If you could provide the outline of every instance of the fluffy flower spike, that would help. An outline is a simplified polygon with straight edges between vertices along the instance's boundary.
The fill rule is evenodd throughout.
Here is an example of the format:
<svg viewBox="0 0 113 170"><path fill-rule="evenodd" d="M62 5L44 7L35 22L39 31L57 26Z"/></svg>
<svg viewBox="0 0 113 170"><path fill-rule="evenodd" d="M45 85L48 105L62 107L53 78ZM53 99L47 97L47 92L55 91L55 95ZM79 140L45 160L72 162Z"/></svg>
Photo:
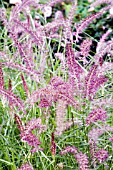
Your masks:
<svg viewBox="0 0 113 170"><path fill-rule="evenodd" d="M88 165L89 161L88 163L88 158L86 154L83 154L81 151L79 154L78 152L75 156L75 158L76 158L79 165L79 170L89 170Z"/></svg>
<svg viewBox="0 0 113 170"><path fill-rule="evenodd" d="M64 154L70 153L75 154L73 155L77 154L77 148L73 146L68 146L64 148L60 153L62 155L66 155Z"/></svg>
<svg viewBox="0 0 113 170"><path fill-rule="evenodd" d="M16 169L19 170L34 170L31 164L27 163L26 164L22 164L20 168Z"/></svg>
<svg viewBox="0 0 113 170"><path fill-rule="evenodd" d="M39 118L30 120L25 127L24 125L23 127L21 119L15 114L15 120L19 130L20 130L20 137L23 142L27 142L28 144L28 145L32 146L32 148L31 152L33 152L33 153L37 151L38 150L42 150L42 148L39 148L40 143L41 144L39 140L38 139L35 134L32 133L32 129L33 130L38 128L39 130L39 134L43 132L43 130L44 132L46 128L43 124L42 126L41 119Z"/></svg>
<svg viewBox="0 0 113 170"><path fill-rule="evenodd" d="M104 162L108 157L109 155L108 156L108 151L106 151L106 150L102 148L103 149L99 149L101 150L97 151L95 155L97 159L99 162L100 163Z"/></svg>
<svg viewBox="0 0 113 170"><path fill-rule="evenodd" d="M105 111L101 108L96 109L92 110L92 111L88 116L86 119L86 124L88 125L95 122L99 120L104 121L105 121L107 117L106 113L107 115L106 111Z"/></svg>

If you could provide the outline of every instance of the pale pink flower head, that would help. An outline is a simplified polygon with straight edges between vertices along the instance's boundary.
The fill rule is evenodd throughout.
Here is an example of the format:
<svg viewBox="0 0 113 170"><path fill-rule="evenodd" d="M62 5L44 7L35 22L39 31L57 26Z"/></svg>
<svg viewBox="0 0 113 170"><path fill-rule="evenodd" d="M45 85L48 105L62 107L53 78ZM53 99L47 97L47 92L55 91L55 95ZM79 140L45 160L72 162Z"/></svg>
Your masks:
<svg viewBox="0 0 113 170"><path fill-rule="evenodd" d="M22 164L22 166L16 170L34 170L31 164L25 163L27 164Z"/></svg>
<svg viewBox="0 0 113 170"><path fill-rule="evenodd" d="M106 150L102 148L103 149L98 150L95 155L97 159L99 162L100 163L104 162L108 157L109 155L108 156L108 151L106 151Z"/></svg>
<svg viewBox="0 0 113 170"><path fill-rule="evenodd" d="M42 150L42 148L39 148L39 146L41 143L36 136L37 135L32 134L31 132L27 134L27 133L24 132L20 134L21 140L23 142L27 142L29 146L32 146L31 152L33 153L39 151L37 150Z"/></svg>

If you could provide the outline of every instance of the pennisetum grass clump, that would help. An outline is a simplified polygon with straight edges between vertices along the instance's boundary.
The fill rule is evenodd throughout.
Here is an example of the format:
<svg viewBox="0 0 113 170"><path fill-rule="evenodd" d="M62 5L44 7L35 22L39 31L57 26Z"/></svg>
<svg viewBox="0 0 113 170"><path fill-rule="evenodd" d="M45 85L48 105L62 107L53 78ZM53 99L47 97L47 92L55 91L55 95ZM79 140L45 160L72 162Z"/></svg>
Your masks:
<svg viewBox="0 0 113 170"><path fill-rule="evenodd" d="M104 170L113 168L112 152L113 132L113 92L113 58L113 51L112 28L107 28L107 17L113 1L96 1L89 4L86 0L81 6L81 2L72 0L51 0L47 1L23 0L17 3L9 9L5 5L2 0L2 7L0 7L0 30L1 34L0 57L0 129L1 133L0 142L0 168L11 170L33 170L73 169L87 170L92 169ZM97 29L97 33L92 37L89 31L91 27ZM106 25L102 27L103 19ZM103 29L98 28L99 23ZM91 49L95 46L95 51ZM98 33L98 39L95 38ZM105 6L98 6L102 4ZM92 12L94 10L97 12Z"/></svg>

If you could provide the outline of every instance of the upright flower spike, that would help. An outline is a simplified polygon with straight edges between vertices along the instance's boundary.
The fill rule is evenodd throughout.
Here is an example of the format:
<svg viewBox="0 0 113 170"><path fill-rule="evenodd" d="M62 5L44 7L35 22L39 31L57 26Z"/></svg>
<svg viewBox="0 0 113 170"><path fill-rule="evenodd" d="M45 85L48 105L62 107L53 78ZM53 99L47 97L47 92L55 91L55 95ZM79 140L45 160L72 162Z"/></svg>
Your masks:
<svg viewBox="0 0 113 170"><path fill-rule="evenodd" d="M92 65L85 79L85 89L84 93L86 98L91 100L93 99L95 94L101 85L105 83L108 79L104 76L102 75L98 75L98 65L94 64L95 65Z"/></svg>
<svg viewBox="0 0 113 170"><path fill-rule="evenodd" d="M5 90L4 87L4 81L2 69L2 63L0 63L0 94L9 100L9 102L10 106L14 106L14 105L18 107L18 109L24 112L25 114L26 112L24 108L23 102L14 94L12 92L9 88L9 90ZM10 84L11 86L11 83Z"/></svg>
<svg viewBox="0 0 113 170"><path fill-rule="evenodd" d="M91 94L91 98L93 98L97 91L100 87L102 85L108 81L108 78L105 76L101 76L99 77L98 77L96 81L93 86L93 87L90 92ZM97 75L98 75L98 74L97 73Z"/></svg>
<svg viewBox="0 0 113 170"><path fill-rule="evenodd" d="M32 39L29 38L29 39L27 39L27 41L24 42L22 45L23 48L27 57L27 60L28 60L28 66L27 67L29 67L32 70L34 69L34 70L36 69L36 63L34 62L34 58L33 57L34 56L33 47L32 47ZM46 54L44 53L44 54ZM45 52L45 51L44 51Z"/></svg>
<svg viewBox="0 0 113 170"><path fill-rule="evenodd" d="M21 22L17 19L14 19L14 21L17 25L22 27L29 35L30 33L31 39L32 37L34 41L41 49L43 42L43 37L39 35L43 35L40 33L40 34L35 31L34 31L27 26L28 25Z"/></svg>
<svg viewBox="0 0 113 170"><path fill-rule="evenodd" d="M20 131L21 132L25 131L24 130L24 127L20 118L17 114L14 114L14 118L18 128Z"/></svg>
<svg viewBox="0 0 113 170"><path fill-rule="evenodd" d="M67 62L69 70L69 75L73 77L78 79L79 82L80 78L80 74L82 74L84 72L82 68L78 62L79 61L75 60L75 56L74 52L72 48L72 44L71 43L67 43L66 48L66 52Z"/></svg>
<svg viewBox="0 0 113 170"><path fill-rule="evenodd" d="M74 16L75 12L77 9L77 0L74 0L71 7L67 17L68 21L70 21L70 23L72 23Z"/></svg>
<svg viewBox="0 0 113 170"><path fill-rule="evenodd" d="M13 32L10 31L10 36L13 40L15 44L15 45L19 51L20 55L25 63L26 63L26 67L30 69L32 69L31 61L29 59L26 55L25 51L24 50L24 49L21 44L18 40L16 36Z"/></svg>
<svg viewBox="0 0 113 170"><path fill-rule="evenodd" d="M32 146L31 152L33 153L39 151L37 150L42 150L42 148L39 148L40 143L41 144L36 135L32 133L33 130L38 128L39 130L39 132L38 130L39 134L46 130L46 129L45 125L42 125L41 120L40 118L29 120L31 121L27 122L26 126L23 126L22 123L21 119L15 114L15 120L19 130L20 130L20 137L22 142L27 142L29 146Z"/></svg>
<svg viewBox="0 0 113 170"><path fill-rule="evenodd" d="M35 5L33 6L38 5L38 2L37 4L35 0L22 0L21 1L21 3L18 3L13 7L11 12L10 21L12 21L15 17L17 19L18 18L18 14L22 11L24 12L24 10L28 9L30 5ZM15 0L16 1L20 1L20 0ZM14 0L11 0L11 1L15 1ZM37 1L38 1L39 0L37 0Z"/></svg>
<svg viewBox="0 0 113 170"><path fill-rule="evenodd" d="M78 152L75 156L76 159L79 165L79 170L89 170L88 164L89 164L88 158L86 154L83 154L81 151L79 154Z"/></svg>
<svg viewBox="0 0 113 170"><path fill-rule="evenodd" d="M6 16L6 12L5 8L0 8L0 20L4 23L2 24L6 26L8 24Z"/></svg>
<svg viewBox="0 0 113 170"><path fill-rule="evenodd" d="M107 32L103 34L97 45L96 51L98 54L101 50L102 48L103 50L103 46L105 41L109 35L112 31L110 28L109 30L105 31Z"/></svg>
<svg viewBox="0 0 113 170"><path fill-rule="evenodd" d="M80 37L79 34L83 32L83 30L87 28L88 25L92 22L93 22L93 20L98 18L102 15L104 15L102 14L110 8L110 6L106 8L104 8L99 12L95 14L91 14L91 15L84 19L83 20L81 23L76 26L76 25L75 23L76 33L73 34L76 36L76 41L78 42Z"/></svg>
<svg viewBox="0 0 113 170"><path fill-rule="evenodd" d="M27 96L29 96L29 92L27 84L23 75L22 73L21 75L22 83Z"/></svg>
<svg viewBox="0 0 113 170"><path fill-rule="evenodd" d="M95 63L100 63L100 65L101 67L104 61L103 58L105 54L111 51L113 46L111 42L111 45L108 40L108 42L105 42L105 41L109 35L112 31L110 28L109 30L105 31L107 32L103 34L99 41L97 45L96 52L95 57L94 55Z"/></svg>
<svg viewBox="0 0 113 170"><path fill-rule="evenodd" d="M97 149L97 146L95 142L91 139L90 141L89 139L89 143L88 141L90 149L91 161L94 168L96 167L96 158L95 154Z"/></svg>
<svg viewBox="0 0 113 170"><path fill-rule="evenodd" d="M39 83L40 79L39 76L40 78L40 73L37 71L32 69L32 70L26 67L21 64L16 64L12 62L2 62L2 65L12 69L19 69L17 70L25 72L29 77L30 75L31 79Z"/></svg>
<svg viewBox="0 0 113 170"><path fill-rule="evenodd" d="M103 58L103 57L106 53L110 53L110 52L113 48L113 40L106 42L105 47L104 45L104 49L103 47L102 49L99 53L95 54L94 59L95 59L95 63L98 63L99 60Z"/></svg>
<svg viewBox="0 0 113 170"><path fill-rule="evenodd" d="M51 152L52 156L55 156L56 154L56 145L54 137L54 133L52 133L51 138Z"/></svg>
<svg viewBox="0 0 113 170"><path fill-rule="evenodd" d="M76 124L81 125L81 122L77 120L74 121L70 120L67 121L66 118L66 114L67 102L61 99L59 99L57 103L56 110L56 126L55 135L60 136L62 135L64 131L68 130L71 126Z"/></svg>
<svg viewBox="0 0 113 170"><path fill-rule="evenodd" d="M94 82L95 82L97 77L96 78L97 68L98 66L97 65L93 65L90 69L88 74L86 78L85 79L85 87L86 85L85 93L86 97L90 96L90 90L93 86Z"/></svg>
<svg viewBox="0 0 113 170"><path fill-rule="evenodd" d="M112 0L97 0L93 2L90 6L89 11L88 9L89 12L94 10L96 7L102 4L107 4L108 5L112 3Z"/></svg>
<svg viewBox="0 0 113 170"><path fill-rule="evenodd" d="M76 52L76 54L75 54L77 58L83 62L83 65L88 64L88 62L87 58L89 54L90 50L90 47L92 43L92 40L88 38L87 38L84 40L83 41L80 46L80 52Z"/></svg>
<svg viewBox="0 0 113 170"><path fill-rule="evenodd" d="M72 26L72 22L74 17L77 5L77 1L75 0L72 4L72 5L69 12L67 17L66 20L62 20L64 21L63 31L64 30L63 32L65 40L67 41L70 40L73 44L73 34L71 26Z"/></svg>
<svg viewBox="0 0 113 170"><path fill-rule="evenodd" d="M4 88L4 81L2 68L2 64L0 62L0 88Z"/></svg>
<svg viewBox="0 0 113 170"><path fill-rule="evenodd" d="M99 120L104 121L108 118L107 117L106 113L107 115L106 111L101 108L99 108L92 110L92 111L88 116L86 119L86 124L89 125L92 123L93 123Z"/></svg>
<svg viewBox="0 0 113 170"><path fill-rule="evenodd" d="M60 136L66 128L65 122L66 110L66 102L62 100L58 100L58 102L56 108L56 128L55 135L56 135Z"/></svg>
<svg viewBox="0 0 113 170"><path fill-rule="evenodd" d="M9 79L8 86L8 90L11 91L12 91L12 83L11 79Z"/></svg>
<svg viewBox="0 0 113 170"><path fill-rule="evenodd" d="M13 105L17 106L19 110L21 110L25 115L26 113L24 106L23 101L19 99L16 95L11 92L11 91L3 89L0 89L0 94L7 98L10 102L11 105Z"/></svg>
<svg viewBox="0 0 113 170"><path fill-rule="evenodd" d="M13 104L12 106L10 99L9 102L9 106L10 110L9 113L12 117L13 113L12 115L14 109ZM9 79L8 85L8 89L11 93L12 91L12 83L11 79Z"/></svg>
<svg viewBox="0 0 113 170"><path fill-rule="evenodd" d="M30 151L33 153L38 151L36 150L42 150L42 148L39 148L40 143L41 144L39 140L38 139L35 134L32 133L32 129L33 130L38 128L39 130L39 134L43 132L43 130L44 132L46 128L45 126L41 124L41 120L40 118L34 119L32 119L32 120L28 122L26 126L23 126L22 123L21 119L15 114L14 119L15 117L15 121L17 125L19 130L20 130L20 137L22 141L23 142L27 142L28 144L28 145L32 146L32 150Z"/></svg>
<svg viewBox="0 0 113 170"><path fill-rule="evenodd" d="M88 38L84 40L83 41L80 46L80 51L81 49L80 53L83 57L87 57L89 53L91 44L92 44L92 40Z"/></svg>
<svg viewBox="0 0 113 170"><path fill-rule="evenodd" d="M27 142L29 146L32 146L31 152L33 153L39 151L37 150L42 150L42 148L39 148L39 146L41 143L36 136L32 133L28 133L28 135L24 130L24 132L20 134L21 140L23 142Z"/></svg>

